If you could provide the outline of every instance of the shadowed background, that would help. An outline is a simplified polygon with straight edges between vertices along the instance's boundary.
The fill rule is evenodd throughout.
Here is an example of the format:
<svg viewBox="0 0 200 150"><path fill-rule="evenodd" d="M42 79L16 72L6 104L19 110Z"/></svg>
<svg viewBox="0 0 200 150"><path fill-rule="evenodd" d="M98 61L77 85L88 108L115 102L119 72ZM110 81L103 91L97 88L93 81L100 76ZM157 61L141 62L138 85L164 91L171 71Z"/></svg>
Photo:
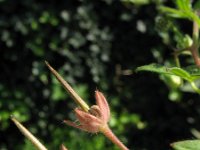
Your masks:
<svg viewBox="0 0 200 150"><path fill-rule="evenodd" d="M25 139L9 119L11 113L15 116L35 135L50 149L59 149L59 145L63 143L71 150L101 150L105 149L110 150L118 149L101 134L93 135L89 133L83 132L63 124L61 120L68 119L75 119L73 112L76 105L62 87L51 74L44 62L45 59L56 69L89 104L95 104L94 93L96 88L103 92L106 96L111 108L112 116L110 125L114 132L130 149L141 150L153 150L170 149L169 144L174 141L194 138L191 130L200 128L199 114L200 112L200 103L198 94L182 93L182 99L175 102L169 100L168 95L169 90L165 84L159 80L157 75L149 73L137 73L133 72L136 67L158 61L163 62L163 59L171 59L171 51L163 44L155 28L155 18L158 13L156 9L158 2L155 0L151 2L146 1L145 5L137 4L129 4L121 1L111 0L90 1L88 0L67 0L63 1L47 0L40 1L34 0L0 0L0 67L1 71L0 76L0 150L30 150L34 149L29 141ZM190 25L186 24L185 30Z"/></svg>

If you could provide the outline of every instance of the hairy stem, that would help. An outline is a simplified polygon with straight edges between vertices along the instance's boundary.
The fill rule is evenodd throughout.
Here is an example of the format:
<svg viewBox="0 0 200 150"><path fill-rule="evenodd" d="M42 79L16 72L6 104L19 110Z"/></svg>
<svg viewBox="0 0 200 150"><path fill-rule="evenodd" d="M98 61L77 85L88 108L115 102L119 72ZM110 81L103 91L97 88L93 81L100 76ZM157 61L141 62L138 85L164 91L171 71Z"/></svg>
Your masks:
<svg viewBox="0 0 200 150"><path fill-rule="evenodd" d="M122 150L130 150L117 138L108 126L107 126L100 131L110 140Z"/></svg>
<svg viewBox="0 0 200 150"><path fill-rule="evenodd" d="M56 70L52 67L51 66L46 60L45 62L46 64L49 69L58 80L63 86L73 99L85 112L88 112L89 108L89 106L85 102L73 89L59 74Z"/></svg>

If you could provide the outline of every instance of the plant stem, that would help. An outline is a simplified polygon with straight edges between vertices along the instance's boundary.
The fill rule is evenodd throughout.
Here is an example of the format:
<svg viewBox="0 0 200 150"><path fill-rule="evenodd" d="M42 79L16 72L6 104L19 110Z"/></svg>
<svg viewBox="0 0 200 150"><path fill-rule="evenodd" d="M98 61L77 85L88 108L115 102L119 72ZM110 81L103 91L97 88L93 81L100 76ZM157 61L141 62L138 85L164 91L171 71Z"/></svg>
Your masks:
<svg viewBox="0 0 200 150"><path fill-rule="evenodd" d="M174 56L175 62L177 67L181 67L179 59L177 54L174 54Z"/></svg>
<svg viewBox="0 0 200 150"><path fill-rule="evenodd" d="M60 148L60 150L69 150L62 144Z"/></svg>
<svg viewBox="0 0 200 150"><path fill-rule="evenodd" d="M107 126L100 131L110 140L122 150L130 150L117 138L108 126Z"/></svg>
<svg viewBox="0 0 200 150"><path fill-rule="evenodd" d="M195 44L198 44L195 42L198 42L199 34L199 27L196 21L193 21L193 39Z"/></svg>
<svg viewBox="0 0 200 150"><path fill-rule="evenodd" d="M42 144L40 142L33 134L32 136L32 133L25 128L17 119L12 116L11 115L11 119L22 133L26 138L30 140L35 147L39 150L47 150L47 148Z"/></svg>
<svg viewBox="0 0 200 150"><path fill-rule="evenodd" d="M200 90L196 85L194 82L190 82L190 83L192 87L196 93L200 94Z"/></svg>
<svg viewBox="0 0 200 150"><path fill-rule="evenodd" d="M194 46L192 46L190 50L195 63L197 67L200 67L200 60L198 52L198 49Z"/></svg>
<svg viewBox="0 0 200 150"><path fill-rule="evenodd" d="M46 60L45 63L49 69L58 80L63 86L73 99L85 112L88 112L89 108L89 107L85 101L76 93L73 89L60 75L56 70L52 67L51 66Z"/></svg>
<svg viewBox="0 0 200 150"><path fill-rule="evenodd" d="M191 53L195 63L199 68L200 66L200 61L198 49L199 47L198 38L199 40L199 27L196 21L193 21L193 43L190 49Z"/></svg>

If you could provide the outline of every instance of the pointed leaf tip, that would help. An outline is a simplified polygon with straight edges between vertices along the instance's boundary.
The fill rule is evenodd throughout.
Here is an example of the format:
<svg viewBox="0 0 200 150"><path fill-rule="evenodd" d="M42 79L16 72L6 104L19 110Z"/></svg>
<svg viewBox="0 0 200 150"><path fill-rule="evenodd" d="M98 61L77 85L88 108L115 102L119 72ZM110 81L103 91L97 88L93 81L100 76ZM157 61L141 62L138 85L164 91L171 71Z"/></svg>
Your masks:
<svg viewBox="0 0 200 150"><path fill-rule="evenodd" d="M171 144L171 148L172 147L176 150L199 150L200 148L200 140L184 140L186 141L182 141L176 142Z"/></svg>
<svg viewBox="0 0 200 150"><path fill-rule="evenodd" d="M65 81L59 73L46 61L45 62L45 63L49 69L52 73L62 85L72 98L85 112L88 112L89 108L89 107L85 101L77 94L69 84L67 81Z"/></svg>
<svg viewBox="0 0 200 150"><path fill-rule="evenodd" d="M11 116L11 119L17 127L26 138L30 140L35 147L39 150L47 150L47 148L42 144L40 142L31 132L27 129L13 116Z"/></svg>
<svg viewBox="0 0 200 150"><path fill-rule="evenodd" d="M62 144L60 148L60 150L69 150Z"/></svg>

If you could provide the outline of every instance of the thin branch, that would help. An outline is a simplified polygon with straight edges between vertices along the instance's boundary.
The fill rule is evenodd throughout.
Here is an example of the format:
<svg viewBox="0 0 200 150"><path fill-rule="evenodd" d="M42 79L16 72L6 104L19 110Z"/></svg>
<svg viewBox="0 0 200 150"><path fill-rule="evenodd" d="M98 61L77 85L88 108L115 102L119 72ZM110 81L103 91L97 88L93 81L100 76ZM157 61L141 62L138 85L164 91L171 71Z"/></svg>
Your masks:
<svg viewBox="0 0 200 150"><path fill-rule="evenodd" d="M188 50L190 50L195 63L199 68L200 66L200 61L198 49L199 47L199 40L198 42L199 38L199 27L196 21L194 19L193 24L193 43L190 49Z"/></svg>

